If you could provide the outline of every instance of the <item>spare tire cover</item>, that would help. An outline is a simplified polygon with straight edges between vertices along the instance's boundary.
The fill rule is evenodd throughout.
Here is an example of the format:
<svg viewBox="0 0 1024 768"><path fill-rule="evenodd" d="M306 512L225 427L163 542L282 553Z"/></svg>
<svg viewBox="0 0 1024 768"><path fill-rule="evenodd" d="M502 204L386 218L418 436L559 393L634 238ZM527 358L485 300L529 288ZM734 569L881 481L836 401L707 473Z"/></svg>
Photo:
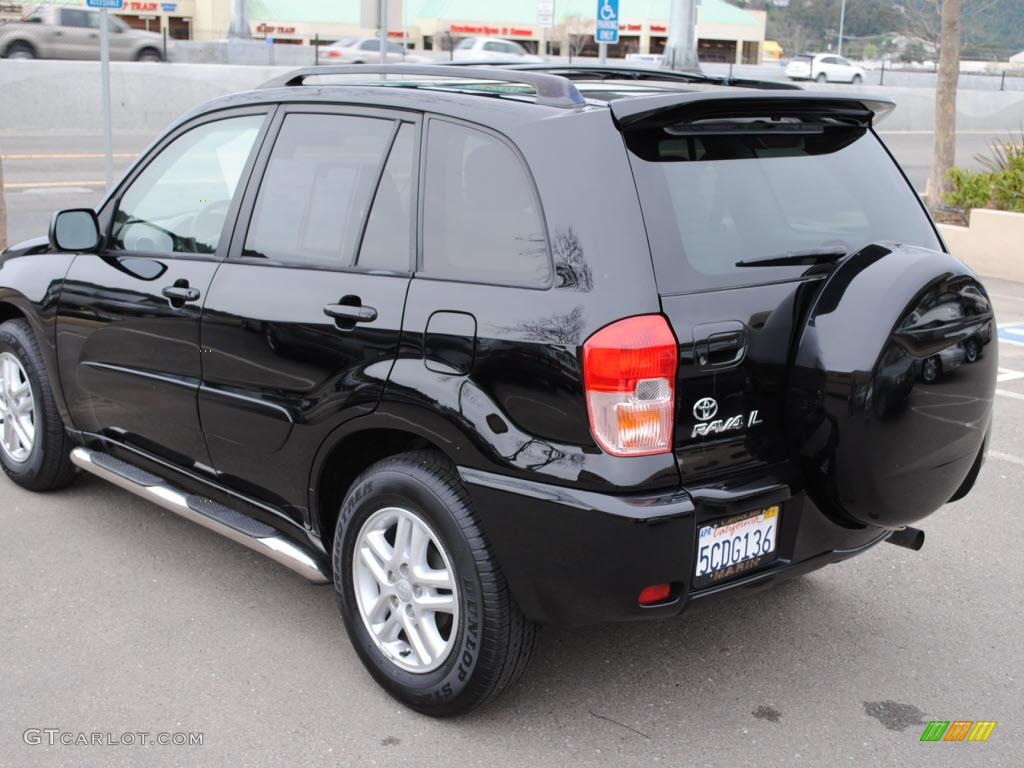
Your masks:
<svg viewBox="0 0 1024 768"><path fill-rule="evenodd" d="M869 246L844 260L825 281L798 336L787 403L790 445L799 460L809 495L837 523L897 528L921 519L951 499L982 453L990 424L997 369L997 351L992 310L986 291L965 264L947 253L888 243Z"/></svg>

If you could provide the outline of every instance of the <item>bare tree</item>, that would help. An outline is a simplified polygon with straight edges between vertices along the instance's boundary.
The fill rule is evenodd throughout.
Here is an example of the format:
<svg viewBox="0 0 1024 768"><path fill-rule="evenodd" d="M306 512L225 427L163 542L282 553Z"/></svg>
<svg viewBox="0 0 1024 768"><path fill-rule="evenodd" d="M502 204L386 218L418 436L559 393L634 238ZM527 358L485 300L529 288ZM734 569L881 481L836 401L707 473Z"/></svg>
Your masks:
<svg viewBox="0 0 1024 768"><path fill-rule="evenodd" d="M906 0L902 10L906 21L906 33L931 44L936 50L941 42L943 0ZM962 0L960 16L961 36L969 38L978 27L984 16L995 6L1000 4L1001 0Z"/></svg>
<svg viewBox="0 0 1024 768"><path fill-rule="evenodd" d="M784 54L789 57L805 52L809 47L814 34L800 21L790 20L787 16L785 20L774 31L776 41L782 46Z"/></svg>
<svg viewBox="0 0 1024 768"><path fill-rule="evenodd" d="M564 17L562 24L559 27L560 37L565 40L570 61L575 57L580 56L585 48L588 38L594 34L595 23L593 18L587 18L577 15Z"/></svg>
<svg viewBox="0 0 1024 768"><path fill-rule="evenodd" d="M959 63L961 43L961 13L963 0L942 0L940 45L935 106L935 128L932 167L928 185L928 205L933 214L942 205L946 193L950 187L947 175L955 159L956 111L956 97L959 74Z"/></svg>

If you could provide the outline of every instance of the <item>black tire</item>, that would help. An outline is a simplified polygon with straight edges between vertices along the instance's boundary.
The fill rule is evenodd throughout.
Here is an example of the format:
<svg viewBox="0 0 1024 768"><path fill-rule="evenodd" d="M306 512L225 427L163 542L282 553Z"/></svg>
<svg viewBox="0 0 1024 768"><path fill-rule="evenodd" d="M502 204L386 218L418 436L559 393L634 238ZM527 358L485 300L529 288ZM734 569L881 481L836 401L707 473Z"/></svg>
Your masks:
<svg viewBox="0 0 1024 768"><path fill-rule="evenodd" d="M967 339L964 346L965 352L965 361L968 363L975 363L979 357L980 349L977 339Z"/></svg>
<svg viewBox="0 0 1024 768"><path fill-rule="evenodd" d="M828 81L827 75L824 73L820 73L815 77L815 81L820 84L827 83Z"/></svg>
<svg viewBox="0 0 1024 768"><path fill-rule="evenodd" d="M35 49L28 43L20 41L16 41L8 46L4 54L4 58L15 59L36 59L37 55Z"/></svg>
<svg viewBox="0 0 1024 768"><path fill-rule="evenodd" d="M43 359L34 335L27 321L20 319L0 324L0 354L7 352L16 357L27 375L35 402L35 435L32 448L27 458L20 462L15 461L0 447L0 464L9 478L22 487L35 491L49 491L67 486L74 479L75 469L70 460L70 452L73 447L57 408Z"/></svg>
<svg viewBox="0 0 1024 768"><path fill-rule="evenodd" d="M136 56L136 61L141 62L151 62L155 63L164 61L161 54L158 50L151 48L143 48Z"/></svg>
<svg viewBox="0 0 1024 768"><path fill-rule="evenodd" d="M937 354L925 360L922 367L922 380L928 384L933 384L941 378L943 369L941 360Z"/></svg>
<svg viewBox="0 0 1024 768"><path fill-rule="evenodd" d="M851 83L853 85L860 85L862 82L863 78L858 74L853 76Z"/></svg>
<svg viewBox="0 0 1024 768"><path fill-rule="evenodd" d="M442 717L460 714L492 701L519 679L533 652L537 627L525 618L514 601L455 468L438 452L423 450L398 455L373 464L356 479L343 502L334 539L333 568L341 613L351 641L365 666L378 683L399 701L426 715ZM354 546L363 523L376 511L389 506L401 506L421 516L439 536L452 562L458 586L460 618L452 631L458 633L452 651L440 667L431 672L413 673L398 667L375 645L362 619L355 597L353 570Z"/></svg>

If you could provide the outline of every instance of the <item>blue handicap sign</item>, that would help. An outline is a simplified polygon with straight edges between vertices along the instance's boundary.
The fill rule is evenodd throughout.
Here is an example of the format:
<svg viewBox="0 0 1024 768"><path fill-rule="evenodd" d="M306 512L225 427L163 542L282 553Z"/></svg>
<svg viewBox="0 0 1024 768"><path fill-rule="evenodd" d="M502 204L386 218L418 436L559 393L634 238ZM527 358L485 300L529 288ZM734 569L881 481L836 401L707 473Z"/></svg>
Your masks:
<svg viewBox="0 0 1024 768"><path fill-rule="evenodd" d="M596 20L595 40L599 43L608 43L615 44L619 42L619 0L598 0Z"/></svg>
<svg viewBox="0 0 1024 768"><path fill-rule="evenodd" d="M1017 324L998 327L998 336L1001 341L1024 346L1024 323Z"/></svg>
<svg viewBox="0 0 1024 768"><path fill-rule="evenodd" d="M87 7L94 8L119 10L123 8L123 0L86 0Z"/></svg>

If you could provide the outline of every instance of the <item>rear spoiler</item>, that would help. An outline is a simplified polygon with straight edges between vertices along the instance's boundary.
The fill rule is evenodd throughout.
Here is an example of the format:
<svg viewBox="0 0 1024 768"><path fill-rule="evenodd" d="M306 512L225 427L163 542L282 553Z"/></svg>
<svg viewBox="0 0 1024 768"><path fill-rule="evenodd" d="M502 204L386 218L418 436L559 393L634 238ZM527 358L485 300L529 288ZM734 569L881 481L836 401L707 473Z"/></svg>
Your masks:
<svg viewBox="0 0 1024 768"><path fill-rule="evenodd" d="M770 118L797 117L810 120L828 119L838 123L867 128L884 117L895 108L895 102L885 98L852 96L836 96L819 92L717 92L695 92L615 100L609 104L613 117L619 129L654 128L706 120L757 117Z"/></svg>

